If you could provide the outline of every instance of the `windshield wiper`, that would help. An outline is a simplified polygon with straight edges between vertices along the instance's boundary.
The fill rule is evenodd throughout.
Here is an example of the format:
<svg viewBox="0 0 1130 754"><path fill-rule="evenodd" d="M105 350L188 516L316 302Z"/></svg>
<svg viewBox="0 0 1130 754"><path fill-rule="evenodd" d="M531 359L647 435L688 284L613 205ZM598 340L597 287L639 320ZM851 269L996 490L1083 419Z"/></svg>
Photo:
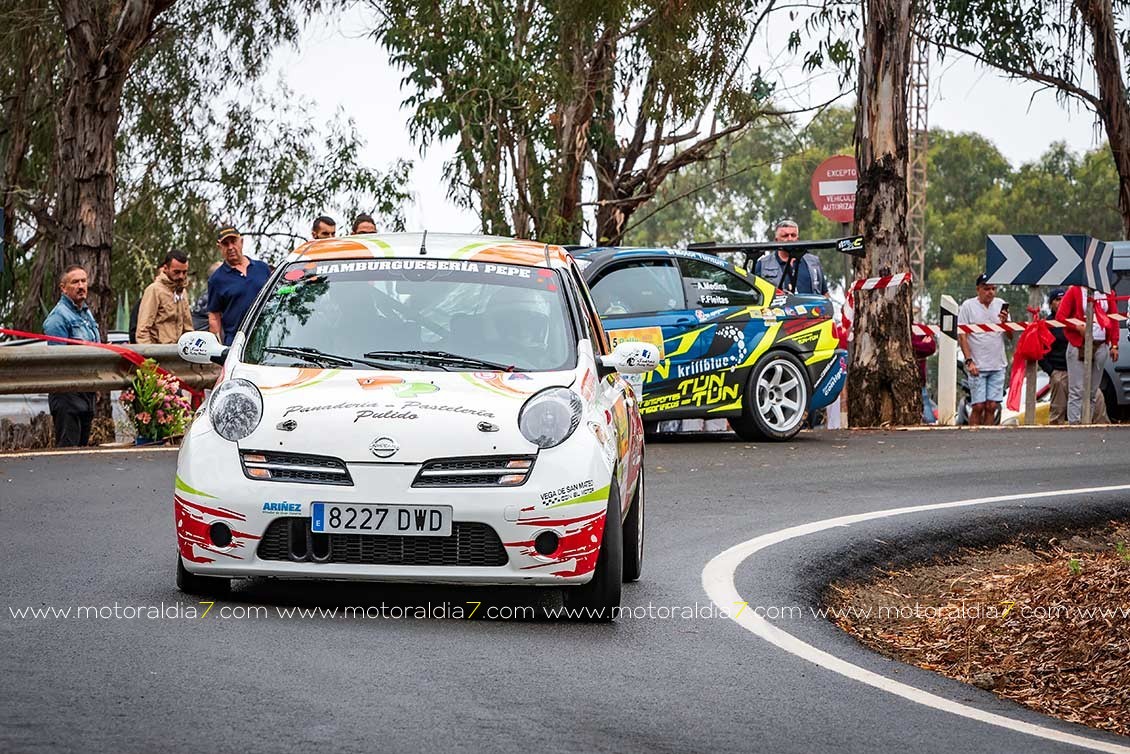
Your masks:
<svg viewBox="0 0 1130 754"><path fill-rule="evenodd" d="M309 347L277 346L263 348L264 352L274 354L299 358L305 361L322 366L330 365L347 367L356 364L362 364L379 369L403 369L405 362L381 360L372 360L368 358L349 357L331 354Z"/></svg>
<svg viewBox="0 0 1130 754"><path fill-rule="evenodd" d="M406 351L379 351L366 353L365 357L405 357L417 359L427 362L467 366L485 369L510 372L515 370L515 365L507 365L444 351L432 350L408 350Z"/></svg>

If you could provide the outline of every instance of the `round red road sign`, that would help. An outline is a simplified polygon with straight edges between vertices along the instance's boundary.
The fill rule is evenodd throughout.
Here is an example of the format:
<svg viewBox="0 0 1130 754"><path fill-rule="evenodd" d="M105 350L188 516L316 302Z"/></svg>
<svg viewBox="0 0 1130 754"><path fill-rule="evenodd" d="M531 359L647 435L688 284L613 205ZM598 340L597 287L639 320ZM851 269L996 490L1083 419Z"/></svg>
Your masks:
<svg viewBox="0 0 1130 754"><path fill-rule="evenodd" d="M848 223L853 222L856 195L857 177L857 167L855 158L847 155L837 155L827 159L816 168L811 179L811 196L818 211L833 222Z"/></svg>

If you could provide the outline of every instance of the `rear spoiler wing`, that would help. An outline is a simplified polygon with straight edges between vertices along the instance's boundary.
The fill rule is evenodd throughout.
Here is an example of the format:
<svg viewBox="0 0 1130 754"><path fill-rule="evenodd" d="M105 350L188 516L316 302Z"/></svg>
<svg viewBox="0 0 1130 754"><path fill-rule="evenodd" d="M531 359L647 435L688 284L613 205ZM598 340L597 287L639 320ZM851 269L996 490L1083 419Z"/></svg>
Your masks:
<svg viewBox="0 0 1130 754"><path fill-rule="evenodd" d="M836 239L808 240L785 242L748 242L728 243L706 242L689 244L686 249L690 250L711 253L743 253L747 258L767 252L782 249L796 256L812 251L823 250L833 250L863 259L866 255L862 236L851 236Z"/></svg>

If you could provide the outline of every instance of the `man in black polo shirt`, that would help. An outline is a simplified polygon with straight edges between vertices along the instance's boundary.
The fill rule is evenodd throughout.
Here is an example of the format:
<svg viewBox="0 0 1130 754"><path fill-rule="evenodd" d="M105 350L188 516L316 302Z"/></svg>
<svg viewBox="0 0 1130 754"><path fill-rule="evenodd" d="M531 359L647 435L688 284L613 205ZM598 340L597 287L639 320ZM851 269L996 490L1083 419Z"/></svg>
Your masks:
<svg viewBox="0 0 1130 754"><path fill-rule="evenodd" d="M262 261L250 259L243 254L243 240L237 229L230 223L219 228L217 244L223 256L223 263L208 279L208 308L209 329L226 345L231 345L237 328L260 290L269 278L270 268Z"/></svg>

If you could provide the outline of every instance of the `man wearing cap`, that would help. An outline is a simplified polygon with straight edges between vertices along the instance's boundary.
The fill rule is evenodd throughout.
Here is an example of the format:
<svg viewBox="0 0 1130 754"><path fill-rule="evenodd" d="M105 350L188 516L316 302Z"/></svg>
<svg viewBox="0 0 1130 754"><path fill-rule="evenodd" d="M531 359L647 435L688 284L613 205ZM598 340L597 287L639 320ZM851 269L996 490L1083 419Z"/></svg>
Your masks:
<svg viewBox="0 0 1130 754"><path fill-rule="evenodd" d="M233 224L221 226L217 234L217 244L223 256L223 263L208 279L208 308L209 330L226 345L231 345L238 327L262 287L270 276L270 268L264 262L243 256L243 238Z"/></svg>
<svg viewBox="0 0 1130 754"><path fill-rule="evenodd" d="M963 333L958 334L959 345L964 355L966 371L968 376L972 404L969 425L978 425L995 423L996 412L1004 396L1004 386L1007 363L1004 341L1006 334L997 332ZM960 305L958 324L1003 324L1009 320L1004 300L995 297L996 286L989 283L985 274L980 274L976 281L976 296L968 299ZM1012 333L1006 335L1011 339Z"/></svg>
<svg viewBox="0 0 1130 754"><path fill-rule="evenodd" d="M786 270L791 269L792 284L788 284L789 293L828 295L828 286L825 274L818 258L813 253L806 253L798 259L791 259L789 253L783 248L765 253L754 265L754 274L781 288ZM792 242L798 240L799 232L797 223L790 219L783 219L776 225L774 241L783 242Z"/></svg>

